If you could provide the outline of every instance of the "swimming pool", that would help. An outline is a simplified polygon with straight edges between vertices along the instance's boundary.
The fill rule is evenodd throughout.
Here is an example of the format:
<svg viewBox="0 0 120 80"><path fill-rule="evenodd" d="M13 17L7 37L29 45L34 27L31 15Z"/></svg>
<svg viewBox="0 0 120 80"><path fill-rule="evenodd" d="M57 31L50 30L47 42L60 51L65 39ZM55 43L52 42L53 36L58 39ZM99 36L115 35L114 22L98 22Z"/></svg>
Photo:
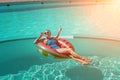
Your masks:
<svg viewBox="0 0 120 80"><path fill-rule="evenodd" d="M83 55L92 59L94 61L88 65L84 66L75 61L71 59L56 59L49 55L50 56L46 57L39 53L35 48L36 48L34 44L33 43L34 39L28 39L14 40L0 43L0 59L1 57L0 66L1 64L0 73L0 79L5 80L10 80L8 79L15 80L17 79L22 80L28 79L33 80L81 80L90 80L88 79L95 80L107 80L111 79L115 80L119 80L119 71L120 59L119 55L120 49L119 44L120 46L120 42L112 41L100 40L92 39L88 39L83 38L79 39L67 39L75 46L76 52L77 52L81 55Z"/></svg>
<svg viewBox="0 0 120 80"><path fill-rule="evenodd" d="M53 80L119 80L120 78L120 67L119 69L120 63L120 59L119 55L120 51L120 42L118 41L110 40L106 40L90 38L81 38L85 36L90 37L99 37L103 35L99 33L96 33L98 32L93 30L94 28L88 20L84 14L84 12L83 7L79 6L75 7L71 6L67 7L47 8L41 9L37 5L37 8L33 9L29 9L24 6L21 7L21 4L18 5L20 6L16 5L10 7L8 12L8 6L6 7L2 5L2 9L0 15L0 60L0 68L0 80ZM37 52L36 49L35 45L33 43L35 37L39 35L39 32L46 30L44 29L48 29L52 30L52 33L54 36L56 32L59 25L61 25L63 28L61 35L68 35L66 36L73 35L77 35L81 36L81 37L73 39L67 39L74 45L76 52L77 52L82 55L90 58L94 61L88 65L84 66L75 61L71 59L55 59L51 56L46 57ZM27 7L31 6L31 4L30 3ZM23 10L23 7L27 8ZM107 37L111 37L109 36L104 36ZM74 26L75 28L72 27Z"/></svg>

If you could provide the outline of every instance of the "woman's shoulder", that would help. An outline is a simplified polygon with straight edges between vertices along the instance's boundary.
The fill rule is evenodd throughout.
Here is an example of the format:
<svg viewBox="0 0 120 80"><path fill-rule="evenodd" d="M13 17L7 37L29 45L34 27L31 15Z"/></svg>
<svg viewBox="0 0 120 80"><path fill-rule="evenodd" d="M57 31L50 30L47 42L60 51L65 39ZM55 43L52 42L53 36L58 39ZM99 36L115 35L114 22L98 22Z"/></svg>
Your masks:
<svg viewBox="0 0 120 80"><path fill-rule="evenodd" d="M46 37L45 39L44 37L43 42L46 43L47 41Z"/></svg>

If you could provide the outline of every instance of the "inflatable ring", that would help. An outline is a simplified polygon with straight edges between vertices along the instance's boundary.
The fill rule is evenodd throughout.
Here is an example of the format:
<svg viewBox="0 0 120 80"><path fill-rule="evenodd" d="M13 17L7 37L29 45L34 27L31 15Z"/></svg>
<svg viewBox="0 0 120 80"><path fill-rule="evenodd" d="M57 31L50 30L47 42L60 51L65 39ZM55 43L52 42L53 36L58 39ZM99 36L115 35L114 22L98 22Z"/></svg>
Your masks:
<svg viewBox="0 0 120 80"><path fill-rule="evenodd" d="M37 44L37 50L42 53L44 56L48 56L48 54L50 54L54 56L56 58L70 58L69 55L69 53L60 53L56 50L47 45L42 41L44 40L40 40ZM60 48L71 48L74 52L74 48L72 44L68 41L62 38L58 38L57 40L56 38L57 44ZM41 52L41 51L42 51L43 52Z"/></svg>

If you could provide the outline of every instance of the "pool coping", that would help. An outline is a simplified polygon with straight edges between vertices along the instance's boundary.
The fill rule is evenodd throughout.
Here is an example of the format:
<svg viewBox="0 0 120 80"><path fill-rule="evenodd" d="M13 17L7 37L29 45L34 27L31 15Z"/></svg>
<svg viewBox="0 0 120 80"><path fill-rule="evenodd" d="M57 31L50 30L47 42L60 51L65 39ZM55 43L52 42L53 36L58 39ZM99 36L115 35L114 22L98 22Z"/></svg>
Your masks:
<svg viewBox="0 0 120 80"><path fill-rule="evenodd" d="M96 37L87 37L77 36L67 37L69 38L62 36L60 36L60 38L71 39L90 39L101 40L105 40L117 42L120 42L120 40L118 39L114 40L116 39L106 38L98 37L100 38ZM36 37L33 37L29 38L22 38L12 39L0 41L0 45L2 43L14 41L23 40L36 39Z"/></svg>

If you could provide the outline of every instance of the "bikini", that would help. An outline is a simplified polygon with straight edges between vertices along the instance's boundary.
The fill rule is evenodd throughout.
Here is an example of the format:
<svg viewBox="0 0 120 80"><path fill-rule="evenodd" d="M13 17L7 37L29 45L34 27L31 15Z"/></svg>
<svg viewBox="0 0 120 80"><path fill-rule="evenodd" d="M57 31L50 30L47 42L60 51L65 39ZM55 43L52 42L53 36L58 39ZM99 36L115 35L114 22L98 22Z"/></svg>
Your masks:
<svg viewBox="0 0 120 80"><path fill-rule="evenodd" d="M56 44L56 40L53 38L51 38L47 40L46 44L50 46L51 48L55 49L59 49L60 47Z"/></svg>

